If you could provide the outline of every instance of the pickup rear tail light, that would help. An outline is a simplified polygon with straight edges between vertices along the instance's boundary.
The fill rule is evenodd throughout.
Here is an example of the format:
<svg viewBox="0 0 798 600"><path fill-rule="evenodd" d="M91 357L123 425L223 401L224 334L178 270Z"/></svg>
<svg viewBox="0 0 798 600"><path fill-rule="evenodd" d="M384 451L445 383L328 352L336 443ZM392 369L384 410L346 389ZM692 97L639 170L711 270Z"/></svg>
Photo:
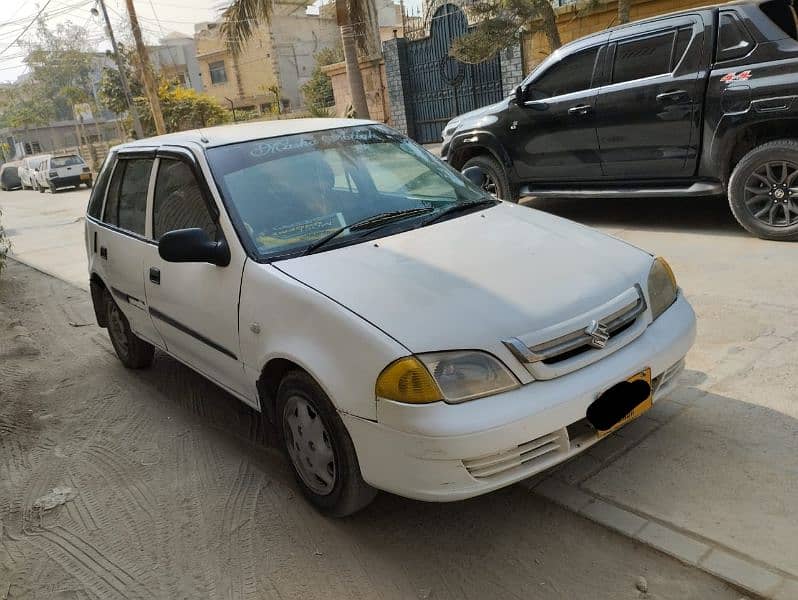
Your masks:
<svg viewBox="0 0 798 600"><path fill-rule="evenodd" d="M85 173L90 172L90 168L86 166L84 166L82 170Z"/></svg>

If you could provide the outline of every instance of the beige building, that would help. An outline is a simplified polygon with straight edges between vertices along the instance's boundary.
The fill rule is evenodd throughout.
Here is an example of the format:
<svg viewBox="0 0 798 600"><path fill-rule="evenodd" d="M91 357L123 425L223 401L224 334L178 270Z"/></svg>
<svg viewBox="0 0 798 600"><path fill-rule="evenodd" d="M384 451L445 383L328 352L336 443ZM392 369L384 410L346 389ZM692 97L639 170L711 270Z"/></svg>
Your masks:
<svg viewBox="0 0 798 600"><path fill-rule="evenodd" d="M221 35L219 22L203 23L195 26L196 56L205 92L217 98L223 105L238 108L267 112L273 109L276 99L272 89L276 86L279 90L280 110L297 109L304 105L300 87L309 80L315 66L314 54L323 48L337 45L339 36L335 20L324 16L306 14L306 0L293 3L275 2L271 24L261 24L237 57L228 51Z"/></svg>

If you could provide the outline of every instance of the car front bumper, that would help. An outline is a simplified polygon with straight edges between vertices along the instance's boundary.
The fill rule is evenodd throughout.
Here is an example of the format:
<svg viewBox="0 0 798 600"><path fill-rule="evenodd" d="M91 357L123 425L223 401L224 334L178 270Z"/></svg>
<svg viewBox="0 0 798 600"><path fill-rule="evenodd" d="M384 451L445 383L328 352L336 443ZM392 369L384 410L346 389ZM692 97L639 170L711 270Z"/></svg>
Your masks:
<svg viewBox="0 0 798 600"><path fill-rule="evenodd" d="M598 440L594 431L585 421L587 407L606 389L647 368L651 369L655 402L672 389L684 365L683 359L695 340L695 314L681 293L676 302L647 328L646 332L629 345L598 362L559 378L531 383L509 392L455 405L441 403L411 405L383 400L378 401L377 422L341 413L354 443L364 480L374 487L410 498L429 501L454 501L479 495L518 482L564 461L589 447Z"/></svg>

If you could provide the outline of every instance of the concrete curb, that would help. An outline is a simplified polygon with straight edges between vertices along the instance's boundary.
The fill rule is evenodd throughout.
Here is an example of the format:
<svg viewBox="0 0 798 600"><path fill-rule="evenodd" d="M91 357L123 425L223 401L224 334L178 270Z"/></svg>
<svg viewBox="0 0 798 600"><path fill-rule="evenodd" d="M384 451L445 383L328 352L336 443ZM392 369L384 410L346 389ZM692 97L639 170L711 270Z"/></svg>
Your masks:
<svg viewBox="0 0 798 600"><path fill-rule="evenodd" d="M49 276L75 288L83 292L89 292L88 274L85 287L73 281L66 279L60 274L42 267L27 260L18 255L10 253L5 256L8 259L31 268L45 275Z"/></svg>
<svg viewBox="0 0 798 600"><path fill-rule="evenodd" d="M798 579L788 574L711 541L681 530L643 514L636 513L574 485L551 476L544 479L534 478L521 483L533 492L591 520L709 573L734 586L757 596L774 600L795 600L798 596Z"/></svg>

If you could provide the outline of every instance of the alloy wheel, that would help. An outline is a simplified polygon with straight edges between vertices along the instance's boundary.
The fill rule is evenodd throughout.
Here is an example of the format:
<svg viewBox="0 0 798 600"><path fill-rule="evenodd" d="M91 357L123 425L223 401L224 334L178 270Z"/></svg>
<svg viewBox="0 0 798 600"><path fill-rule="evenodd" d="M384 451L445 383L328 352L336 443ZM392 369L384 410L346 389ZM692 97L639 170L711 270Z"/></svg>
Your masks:
<svg viewBox="0 0 798 600"><path fill-rule="evenodd" d="M746 180L744 201L747 208L754 218L772 227L788 227L798 223L798 171L798 165L788 161L770 161L756 168Z"/></svg>
<svg viewBox="0 0 798 600"><path fill-rule="evenodd" d="M337 473L335 457L332 447L331 438L318 412L312 404L302 396L293 395L287 399L283 413L283 427L286 447L292 462L304 483L316 494L327 495L333 491L336 481Z"/></svg>

